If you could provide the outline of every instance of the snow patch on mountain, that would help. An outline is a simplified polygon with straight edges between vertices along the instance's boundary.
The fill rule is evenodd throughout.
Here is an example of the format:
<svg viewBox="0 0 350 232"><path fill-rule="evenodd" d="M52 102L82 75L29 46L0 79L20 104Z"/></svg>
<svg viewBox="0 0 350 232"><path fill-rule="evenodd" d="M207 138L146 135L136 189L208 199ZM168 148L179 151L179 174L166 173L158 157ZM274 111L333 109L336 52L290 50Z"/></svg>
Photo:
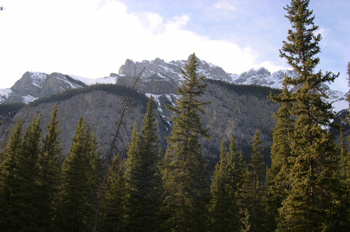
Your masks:
<svg viewBox="0 0 350 232"><path fill-rule="evenodd" d="M9 88L5 88L7 89L0 89L0 104L8 98L11 93L12 95L12 90Z"/></svg>
<svg viewBox="0 0 350 232"><path fill-rule="evenodd" d="M115 84L117 81L118 77L114 77L110 76L102 78L92 79L87 78L75 75L68 75L74 79L78 80L82 82L87 85L102 84Z"/></svg>
<svg viewBox="0 0 350 232"><path fill-rule="evenodd" d="M30 75L31 78L33 82L32 81L33 85L34 85L40 88L44 87L43 86L43 84L47 78L48 75L44 73L38 72L31 72Z"/></svg>
<svg viewBox="0 0 350 232"><path fill-rule="evenodd" d="M23 102L26 104L27 104L36 100L37 98L38 100L38 97L34 97L30 95L25 96L21 97L23 98Z"/></svg>
<svg viewBox="0 0 350 232"><path fill-rule="evenodd" d="M157 109L161 114L163 111L161 107L161 104L159 99L162 95L163 97L163 94L159 94L145 93L145 95L149 98L152 96L157 105Z"/></svg>

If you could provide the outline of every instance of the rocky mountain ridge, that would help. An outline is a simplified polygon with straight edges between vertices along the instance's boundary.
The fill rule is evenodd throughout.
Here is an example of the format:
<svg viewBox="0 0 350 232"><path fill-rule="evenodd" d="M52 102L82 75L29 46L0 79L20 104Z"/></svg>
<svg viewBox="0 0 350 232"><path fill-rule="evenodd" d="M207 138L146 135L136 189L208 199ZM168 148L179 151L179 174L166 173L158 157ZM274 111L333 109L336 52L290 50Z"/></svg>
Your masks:
<svg viewBox="0 0 350 232"><path fill-rule="evenodd" d="M59 105L58 113L61 119L64 153L67 154L73 138L76 124L80 116L84 116L87 122L96 133L101 144L103 153L107 152L115 123L118 118L122 103L125 96L113 94L114 89L121 86L128 88L134 84L137 75L143 70L140 81L136 84L136 92L144 97L133 99L131 113L126 123L126 128L123 136L124 144L122 148L124 152L130 138L132 124L136 120L140 127L145 113L145 99L153 95L157 108L158 133L161 139L162 148L166 147L166 137L170 135L172 124L172 113L164 105L173 105L178 97L176 87L180 86L183 80L180 69L187 64L187 60L166 62L158 58L152 61L135 62L128 59L120 68L118 74L112 73L107 77L96 79L89 79L72 75L66 75L58 73L49 74L32 72L26 72L21 79L17 81L11 89L0 90L0 112L3 117L3 123L0 128L0 138L4 135L5 131L11 129L16 121L21 117L27 125L36 114L42 113L43 125L48 122L52 108L57 101ZM263 68L249 70L239 75L226 73L222 68L199 59L198 74L207 76L207 89L201 99L205 101L211 101L210 105L206 106L202 121L210 130L212 139L208 141L202 141L203 151L207 158L214 164L218 157L220 144L222 140L228 141L231 134L235 135L237 143L247 157L254 133L258 129L265 146L266 155L272 142L272 130L275 124L273 113L277 111L279 106L266 98L271 91L278 93L285 75L294 77L295 73L289 70L281 70L271 74L267 69ZM337 110L347 108L348 104L345 100L345 94L332 90L326 85L322 87L328 92L331 102L335 105ZM51 96L55 96L56 101L45 101ZM36 104L29 104L22 108L24 103L32 102ZM13 102L23 102L20 104L3 104ZM95 84L111 84L107 85L93 85ZM106 88L113 91L106 91ZM269 159L268 155L264 158Z"/></svg>
<svg viewBox="0 0 350 232"><path fill-rule="evenodd" d="M185 67L190 57L186 60L172 61L168 63L159 58L149 61L145 60L141 62L137 62L127 59L123 65L119 69L118 74L112 73L106 78L90 79L76 76L57 73L48 74L35 72L27 72L9 89L4 89L0 90L0 103L20 102L27 103L35 100L40 97L46 97L69 89L80 88L86 85L90 85L100 83L107 83L131 86L137 75L143 70L140 81L137 87L139 91L151 94L176 94L176 87L182 84L183 78L180 69ZM224 81L230 83L240 85L251 85L264 86L276 89L281 89L285 75L289 76L293 78L297 76L296 73L290 70L282 70L272 73L265 68L251 69L239 75L237 74L227 73L220 67L200 59L198 70L199 75L204 75L209 79ZM331 103L333 103L337 112L347 108L348 105L345 100L345 93L331 89L326 84L324 87Z"/></svg>

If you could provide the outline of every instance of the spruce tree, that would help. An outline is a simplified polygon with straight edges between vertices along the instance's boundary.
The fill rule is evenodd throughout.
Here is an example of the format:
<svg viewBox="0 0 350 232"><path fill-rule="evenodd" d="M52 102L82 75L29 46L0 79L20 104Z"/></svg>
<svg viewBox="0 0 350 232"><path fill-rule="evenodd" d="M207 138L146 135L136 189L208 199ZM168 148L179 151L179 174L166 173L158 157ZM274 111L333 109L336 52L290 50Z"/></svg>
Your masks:
<svg viewBox="0 0 350 232"><path fill-rule="evenodd" d="M62 167L60 190L59 221L60 230L65 231L81 231L92 230L93 224L93 217L95 208L93 196L96 196L95 192L97 191L96 186L94 182L94 178L99 170L93 166L95 166L98 153L94 147L91 132L85 127L85 120L81 117L79 120L72 146L70 149L70 154L65 160Z"/></svg>
<svg viewBox="0 0 350 232"><path fill-rule="evenodd" d="M264 214L263 213L264 209L262 203L265 189L264 185L265 175L265 165L262 154L261 154L263 147L258 130L256 130L253 140L252 145L253 150L251 156L251 161L249 167L248 176L251 188L251 194L250 192L251 201L252 231L256 232L258 231L262 231L263 218Z"/></svg>
<svg viewBox="0 0 350 232"><path fill-rule="evenodd" d="M201 145L199 142L199 137L209 138L208 130L203 128L199 115L199 113L204 114L203 106L210 103L201 101L198 99L203 93L207 84L203 83L205 76L199 77L197 72L198 62L194 53L190 59L189 64L185 66L185 71L181 69L181 71L184 81L181 87L177 89L180 97L176 102L174 107L168 106L168 108L174 112L174 116L172 117L173 125L172 135L167 139L168 143L168 148L166 153L163 171L164 188L165 194L163 213L167 214L167 218L164 225L167 231L205 231L206 211L206 206L209 200L208 172L206 170L207 163L203 157Z"/></svg>
<svg viewBox="0 0 350 232"><path fill-rule="evenodd" d="M46 127L48 131L48 133L43 141L43 147L42 151L39 155L38 159L39 173L38 181L39 193L39 197L41 201L39 204L38 220L38 224L37 231L48 231L52 230L53 223L53 219L57 216L55 214L57 207L57 202L60 173L60 161L62 157L62 147L60 137L61 130L59 126L57 113L58 107L57 103L53 110L50 122Z"/></svg>
<svg viewBox="0 0 350 232"><path fill-rule="evenodd" d="M3 231L15 232L20 230L21 226L19 217L20 213L15 201L15 195L20 183L17 178L15 174L16 170L18 167L18 160L22 151L23 128L23 124L22 119L19 119L12 131L9 143L4 153L3 160L1 164L0 183L0 230Z"/></svg>
<svg viewBox="0 0 350 232"><path fill-rule="evenodd" d="M237 210L234 193L230 188L230 183L232 178L234 178L229 175L231 174L228 165L227 159L228 154L225 145L223 140L221 146L220 152L221 150L220 158L219 162L216 164L215 169L214 176L212 180L211 190L212 198L210 204L209 212L210 216L210 231L233 231L233 227L238 225L235 225L235 214Z"/></svg>
<svg viewBox="0 0 350 232"><path fill-rule="evenodd" d="M210 220L210 231L238 231L242 226L241 222L242 216L240 214L243 209L242 191L245 178L245 165L242 157L236 146L234 137L232 134L230 144L230 152L227 152L223 141L222 143L221 150L220 161L217 163L212 182L211 189L212 197L209 210Z"/></svg>
<svg viewBox="0 0 350 232"><path fill-rule="evenodd" d="M339 179L337 149L333 135L326 129L331 123L334 118L331 104L324 100L328 98L321 87L322 83L334 81L337 76L328 71L324 76L321 71L314 74L314 70L319 62L319 58L315 56L320 52L319 43L322 35L313 35L318 28L314 23L313 11L308 10L309 0L293 0L285 8L288 14L286 16L292 24L292 29L288 31L288 36L280 52L281 57L287 60L299 77L294 79L286 76L286 83L298 88L290 94L294 104L290 114L295 118L295 127L290 139L291 154L289 158L291 165L287 181L290 187L286 197L282 202L282 206L279 210L280 214L278 225L278 231L310 231L335 230L337 225L343 224L337 218L339 206L339 192L340 186Z"/></svg>
<svg viewBox="0 0 350 232"><path fill-rule="evenodd" d="M124 218L125 210L125 193L126 195L124 172L124 166L119 154L114 157L111 167L108 171L108 175L104 191L104 199L101 206L101 213L99 227L101 231L106 232L111 232L115 231L118 232L123 231Z"/></svg>
<svg viewBox="0 0 350 232"><path fill-rule="evenodd" d="M286 83L284 81L282 93L278 95L270 93L269 98L275 102L280 104L280 109L273 115L277 121L275 128L273 130L273 144L271 148L271 168L267 168L266 179L266 217L267 215L265 229L271 231L275 230L277 227L277 220L279 216L278 210L281 206L282 200L285 199L289 186L287 177L290 171L290 167L289 158L291 153L289 136L293 133L294 125L294 121L291 116L290 111L293 105L291 98L291 94Z"/></svg>
<svg viewBox="0 0 350 232"><path fill-rule="evenodd" d="M3 166L3 178L5 190L4 193L4 200L6 201L4 207L4 226L7 231L35 231L38 225L39 203L41 200L38 196L38 184L37 182L39 173L38 164L38 157L41 151L41 143L42 133L40 127L40 117L35 117L29 126L25 131L22 142L21 139L22 121L20 120L11 138ZM10 166L12 170L9 170Z"/></svg>
<svg viewBox="0 0 350 232"><path fill-rule="evenodd" d="M162 201L162 183L159 169L157 165L158 161L158 140L156 132L157 126L154 110L155 107L152 96L149 101L146 115L143 122L143 127L140 134L138 134L137 129L136 122L135 122L132 139L128 151L128 157L125 163L125 177L127 194L125 199L127 211L126 212L126 225L127 231L157 231L159 228L159 212Z"/></svg>

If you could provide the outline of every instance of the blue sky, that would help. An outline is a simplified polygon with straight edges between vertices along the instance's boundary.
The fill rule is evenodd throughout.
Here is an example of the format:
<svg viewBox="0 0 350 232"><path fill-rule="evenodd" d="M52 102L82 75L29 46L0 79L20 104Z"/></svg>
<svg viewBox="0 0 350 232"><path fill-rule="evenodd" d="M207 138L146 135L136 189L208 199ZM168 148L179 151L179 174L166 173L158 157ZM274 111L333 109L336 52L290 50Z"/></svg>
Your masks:
<svg viewBox="0 0 350 232"><path fill-rule="evenodd" d="M34 0L0 0L0 5L6 8L0 12L0 43L2 47L0 54L0 88L8 88L27 71L58 72L92 78L107 76L112 72L116 73L127 58L137 61L154 59L158 57L167 61L185 59L194 51L198 57L221 67L227 72L239 74L252 68L265 67L272 72L289 67L285 60L279 57L279 51L290 27L289 20L283 16L287 13L282 7L291 2L287 0L165 0ZM321 51L319 55L321 62L317 68L326 71L341 72L340 76L332 87L344 92L348 91L346 69L347 62L350 61L350 14L350 0L311 0L310 9L314 9L315 21L323 38L320 44Z"/></svg>

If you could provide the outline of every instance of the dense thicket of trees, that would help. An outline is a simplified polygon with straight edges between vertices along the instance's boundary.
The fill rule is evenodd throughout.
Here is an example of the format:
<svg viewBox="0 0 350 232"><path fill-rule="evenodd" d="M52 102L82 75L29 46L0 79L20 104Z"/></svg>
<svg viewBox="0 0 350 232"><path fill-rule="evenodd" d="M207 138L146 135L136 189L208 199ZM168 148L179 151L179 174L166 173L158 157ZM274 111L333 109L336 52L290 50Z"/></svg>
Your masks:
<svg viewBox="0 0 350 232"><path fill-rule="evenodd" d="M213 173L206 171L207 163L203 156L199 138L209 139L209 131L203 126L199 116L207 102L199 101L206 87L205 77L197 74L198 62L194 53L191 57L189 63L182 72L184 83L178 90L180 97L170 109L174 112L172 134L167 140L169 145L163 158L159 149L155 108L152 97L148 100L147 111L140 131L135 121L131 140L125 161L118 153L114 158L106 180L98 225L98 231L192 231L196 232L215 231L239 231L243 232L262 231L350 231L350 155L343 129L341 132L341 145L337 147L334 136L327 129L334 124L334 115L322 87L323 82L333 81L337 76L329 72L323 73L314 71L319 61L317 57L321 35L314 35L316 28L312 11L308 9L309 0L293 0L285 8L292 27L280 53L300 76L294 80L286 75L283 90L270 93L270 99L280 104L280 109L275 113L276 125L273 131L273 144L271 148L271 166L265 165L262 153L264 149L257 130L252 141L249 162L245 162L232 134L230 141L222 141L220 158ZM78 121L72 146L67 157L62 157L59 125L56 104L50 122L46 127L48 132L44 139L41 127L41 116L36 116L26 129L21 118L0 145L0 231L92 231L98 193L101 187L101 175L105 166L96 137L82 117ZM347 66L350 84L350 62ZM63 97L77 93L73 91ZM112 90L113 86L103 86ZM87 88L82 91L95 90Z"/></svg>

